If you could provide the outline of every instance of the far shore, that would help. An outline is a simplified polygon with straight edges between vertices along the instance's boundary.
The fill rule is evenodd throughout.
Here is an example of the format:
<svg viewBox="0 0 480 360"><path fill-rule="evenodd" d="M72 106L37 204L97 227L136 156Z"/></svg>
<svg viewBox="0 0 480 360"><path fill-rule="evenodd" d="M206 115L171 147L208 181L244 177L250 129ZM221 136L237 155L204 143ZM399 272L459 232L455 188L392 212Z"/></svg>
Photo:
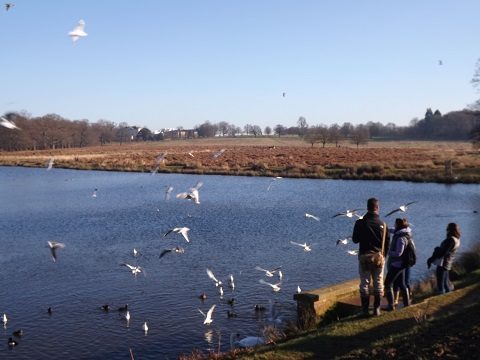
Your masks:
<svg viewBox="0 0 480 360"><path fill-rule="evenodd" d="M50 158L54 157L54 167L71 169L117 171L201 174L329 179L384 180L448 183L480 183L480 151L467 142L397 141L371 141L367 144L357 147L351 143L343 142L337 147L331 144L312 146L296 137L274 137L238 138L219 138L176 140L156 142L136 142L120 144L116 143L103 146L34 151L0 152L0 165L9 166L45 167ZM163 159L159 158L163 154Z"/></svg>

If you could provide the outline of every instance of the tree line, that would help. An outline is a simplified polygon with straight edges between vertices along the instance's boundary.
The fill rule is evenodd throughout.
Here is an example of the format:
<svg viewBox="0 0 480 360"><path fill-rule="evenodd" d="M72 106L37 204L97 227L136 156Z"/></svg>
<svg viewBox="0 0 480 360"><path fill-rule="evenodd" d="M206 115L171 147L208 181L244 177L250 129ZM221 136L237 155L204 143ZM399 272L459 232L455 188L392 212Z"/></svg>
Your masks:
<svg viewBox="0 0 480 360"><path fill-rule="evenodd" d="M267 126L263 129L258 125L246 124L242 128L224 121L215 124L208 121L196 126L188 132L199 137L232 136L299 136L312 145L319 144L324 147L329 143L338 146L340 141L347 140L359 146L372 139L395 140L471 140L480 145L480 110L469 110L455 111L442 115L439 110L433 111L429 108L422 119L413 119L408 126L398 126L390 122L385 125L379 122L354 125L350 122L328 125L319 124L310 126L305 117L299 117L296 126L287 127L279 124L273 127ZM68 120L56 114L49 114L39 117L31 117L27 114L12 113L2 116L8 120L12 121L22 130L16 130L0 127L0 149L8 151L82 147L134 141L155 141L164 140L169 130L153 132L145 127L131 126L124 122L118 124L103 119L91 124L88 120Z"/></svg>

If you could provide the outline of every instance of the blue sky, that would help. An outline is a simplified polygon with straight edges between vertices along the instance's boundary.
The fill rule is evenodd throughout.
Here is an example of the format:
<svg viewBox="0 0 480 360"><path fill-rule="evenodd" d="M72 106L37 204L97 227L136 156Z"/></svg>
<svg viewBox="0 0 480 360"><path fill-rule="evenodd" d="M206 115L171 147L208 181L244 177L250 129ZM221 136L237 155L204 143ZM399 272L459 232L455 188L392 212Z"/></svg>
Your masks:
<svg viewBox="0 0 480 360"><path fill-rule="evenodd" d="M8 12L0 8L0 113L25 110L33 116L56 113L70 120L87 119L92 122L103 119L156 129L182 126L189 129L208 120L214 123L225 121L242 127L246 124L265 126L294 126L301 115L311 125L349 122L356 124L370 121L406 125L415 117L422 118L427 107L445 112L462 109L480 97L470 83L480 51L479 41L480 27L480 0L410 0L343 1L299 0L81 0L17 0ZM73 44L67 34L83 18L88 36Z"/></svg>

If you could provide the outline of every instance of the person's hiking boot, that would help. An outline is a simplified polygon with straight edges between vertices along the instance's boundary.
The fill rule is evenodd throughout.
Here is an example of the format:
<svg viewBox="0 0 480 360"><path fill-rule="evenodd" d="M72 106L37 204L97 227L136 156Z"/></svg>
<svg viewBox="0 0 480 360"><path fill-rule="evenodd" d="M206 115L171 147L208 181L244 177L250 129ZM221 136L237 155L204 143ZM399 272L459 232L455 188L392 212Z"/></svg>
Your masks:
<svg viewBox="0 0 480 360"><path fill-rule="evenodd" d="M361 296L361 304L362 310L361 315L364 317L368 317L369 315L369 296Z"/></svg>
<svg viewBox="0 0 480 360"><path fill-rule="evenodd" d="M380 305L381 303L381 295L379 294L375 294L374 297L374 312L373 312L375 316L377 316L381 315Z"/></svg>
<svg viewBox="0 0 480 360"><path fill-rule="evenodd" d="M392 290L393 289L387 288L386 293L385 291L385 296L387 300L388 304L385 310L390 311L396 310L395 309L396 304L394 302L394 294Z"/></svg>

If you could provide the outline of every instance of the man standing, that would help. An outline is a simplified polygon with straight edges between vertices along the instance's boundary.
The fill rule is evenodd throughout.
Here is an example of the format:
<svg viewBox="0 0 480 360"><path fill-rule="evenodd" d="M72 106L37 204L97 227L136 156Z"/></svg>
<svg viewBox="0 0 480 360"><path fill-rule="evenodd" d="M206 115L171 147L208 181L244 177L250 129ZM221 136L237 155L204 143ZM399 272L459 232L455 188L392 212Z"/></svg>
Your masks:
<svg viewBox="0 0 480 360"><path fill-rule="evenodd" d="M379 218L379 201L375 198L370 198L367 202L367 208L368 212L362 218L357 220L355 224L352 237L352 241L359 244L359 262L360 292L362 308L362 314L366 316L369 314L369 286L372 278L373 279L374 301L374 315L380 315L380 304L384 289L383 278L384 260L388 252L389 244L389 239L387 225Z"/></svg>

